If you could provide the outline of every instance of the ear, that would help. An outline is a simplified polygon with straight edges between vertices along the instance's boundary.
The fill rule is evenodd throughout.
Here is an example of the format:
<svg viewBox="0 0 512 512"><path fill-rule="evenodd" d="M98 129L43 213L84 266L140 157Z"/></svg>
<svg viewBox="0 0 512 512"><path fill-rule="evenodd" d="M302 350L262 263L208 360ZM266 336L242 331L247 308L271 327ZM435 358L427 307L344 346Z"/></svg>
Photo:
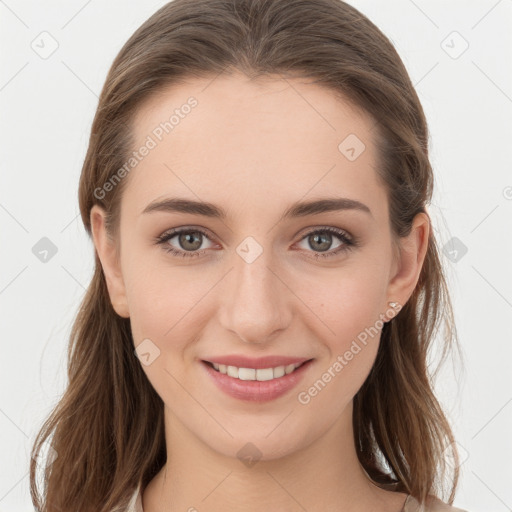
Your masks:
<svg viewBox="0 0 512 512"><path fill-rule="evenodd" d="M391 273L388 288L388 301L396 302L402 307L407 302L413 293L419 278L428 247L430 228L430 217L425 213L421 212L414 217L410 233L405 237L398 238L398 246L397 257Z"/></svg>
<svg viewBox="0 0 512 512"><path fill-rule="evenodd" d="M91 228L94 245L102 266L105 277L110 298L112 305L117 314L125 318L129 318L129 313L125 287L119 261L117 248L114 241L108 237L105 225L106 215L105 210L98 205L94 205L91 210L90 215Z"/></svg>

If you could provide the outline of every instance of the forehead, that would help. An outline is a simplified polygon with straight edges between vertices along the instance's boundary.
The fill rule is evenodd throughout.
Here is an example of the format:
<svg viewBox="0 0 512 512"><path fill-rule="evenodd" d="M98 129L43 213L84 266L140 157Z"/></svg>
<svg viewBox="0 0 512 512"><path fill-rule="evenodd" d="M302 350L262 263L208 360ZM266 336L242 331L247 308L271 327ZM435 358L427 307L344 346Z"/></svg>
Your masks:
<svg viewBox="0 0 512 512"><path fill-rule="evenodd" d="M139 152L145 146L149 148L130 173L130 183L125 193L128 201L141 211L149 201L167 194L178 195L215 202L229 201L247 209L251 204L257 209L275 202L291 202L304 197L323 196L335 193L361 200L369 195L383 194L375 172L376 162L372 131L374 124L369 116L321 85L299 78L266 77L253 80L242 74L236 73L203 79L191 79L162 89L142 104L133 119L134 151Z"/></svg>

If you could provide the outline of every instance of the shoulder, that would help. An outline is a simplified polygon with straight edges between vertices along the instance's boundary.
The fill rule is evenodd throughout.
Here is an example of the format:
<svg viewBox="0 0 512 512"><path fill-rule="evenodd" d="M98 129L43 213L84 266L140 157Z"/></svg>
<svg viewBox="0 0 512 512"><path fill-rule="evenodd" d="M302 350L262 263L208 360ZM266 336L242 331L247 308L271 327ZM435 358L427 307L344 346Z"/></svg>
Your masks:
<svg viewBox="0 0 512 512"><path fill-rule="evenodd" d="M451 506L442 501L438 498L436 496L430 495L428 499L426 504L426 508L422 508L417 500L411 496L408 496L404 508L404 512L469 512L467 510Z"/></svg>
<svg viewBox="0 0 512 512"><path fill-rule="evenodd" d="M142 505L142 500L141 491L140 487L138 487L135 492L134 492L126 509L126 512L143 512Z"/></svg>

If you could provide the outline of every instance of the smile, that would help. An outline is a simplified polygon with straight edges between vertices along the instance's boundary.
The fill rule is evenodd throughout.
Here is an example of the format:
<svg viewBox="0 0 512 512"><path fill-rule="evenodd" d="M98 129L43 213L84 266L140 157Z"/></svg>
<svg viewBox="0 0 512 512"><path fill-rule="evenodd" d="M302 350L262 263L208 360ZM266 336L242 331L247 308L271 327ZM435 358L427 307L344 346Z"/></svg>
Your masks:
<svg viewBox="0 0 512 512"><path fill-rule="evenodd" d="M291 364L284 366L279 366L272 368L240 368L235 366L213 363L208 361L204 361L213 367L218 372L233 378L246 381L267 381L277 379L292 373L304 363Z"/></svg>
<svg viewBox="0 0 512 512"><path fill-rule="evenodd" d="M313 363L313 358L285 365L263 368L254 368L240 367L202 360L201 365L205 371L208 378L212 380L216 387L224 393L238 400L257 402L265 402L276 399L286 394L296 387L303 378L308 369ZM260 363L254 366L264 365Z"/></svg>

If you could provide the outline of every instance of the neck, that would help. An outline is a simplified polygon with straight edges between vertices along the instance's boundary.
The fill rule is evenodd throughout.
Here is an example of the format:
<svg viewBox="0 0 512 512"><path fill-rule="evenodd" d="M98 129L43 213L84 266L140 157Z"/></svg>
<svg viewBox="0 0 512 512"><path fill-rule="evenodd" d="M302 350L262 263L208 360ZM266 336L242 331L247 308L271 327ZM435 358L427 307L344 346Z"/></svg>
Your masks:
<svg viewBox="0 0 512 512"><path fill-rule="evenodd" d="M405 494L392 492L381 489L370 480L358 460L355 448L352 423L352 401L331 428L304 448L282 457L268 459L262 453L260 459L245 464L236 456L228 456L217 452L189 431L166 407L165 412L165 423L167 446L167 462L143 492L143 512L207 511L212 512L231 510L280 512L319 511L334 510L344 512L360 512L371 510L399 512L406 498Z"/></svg>

